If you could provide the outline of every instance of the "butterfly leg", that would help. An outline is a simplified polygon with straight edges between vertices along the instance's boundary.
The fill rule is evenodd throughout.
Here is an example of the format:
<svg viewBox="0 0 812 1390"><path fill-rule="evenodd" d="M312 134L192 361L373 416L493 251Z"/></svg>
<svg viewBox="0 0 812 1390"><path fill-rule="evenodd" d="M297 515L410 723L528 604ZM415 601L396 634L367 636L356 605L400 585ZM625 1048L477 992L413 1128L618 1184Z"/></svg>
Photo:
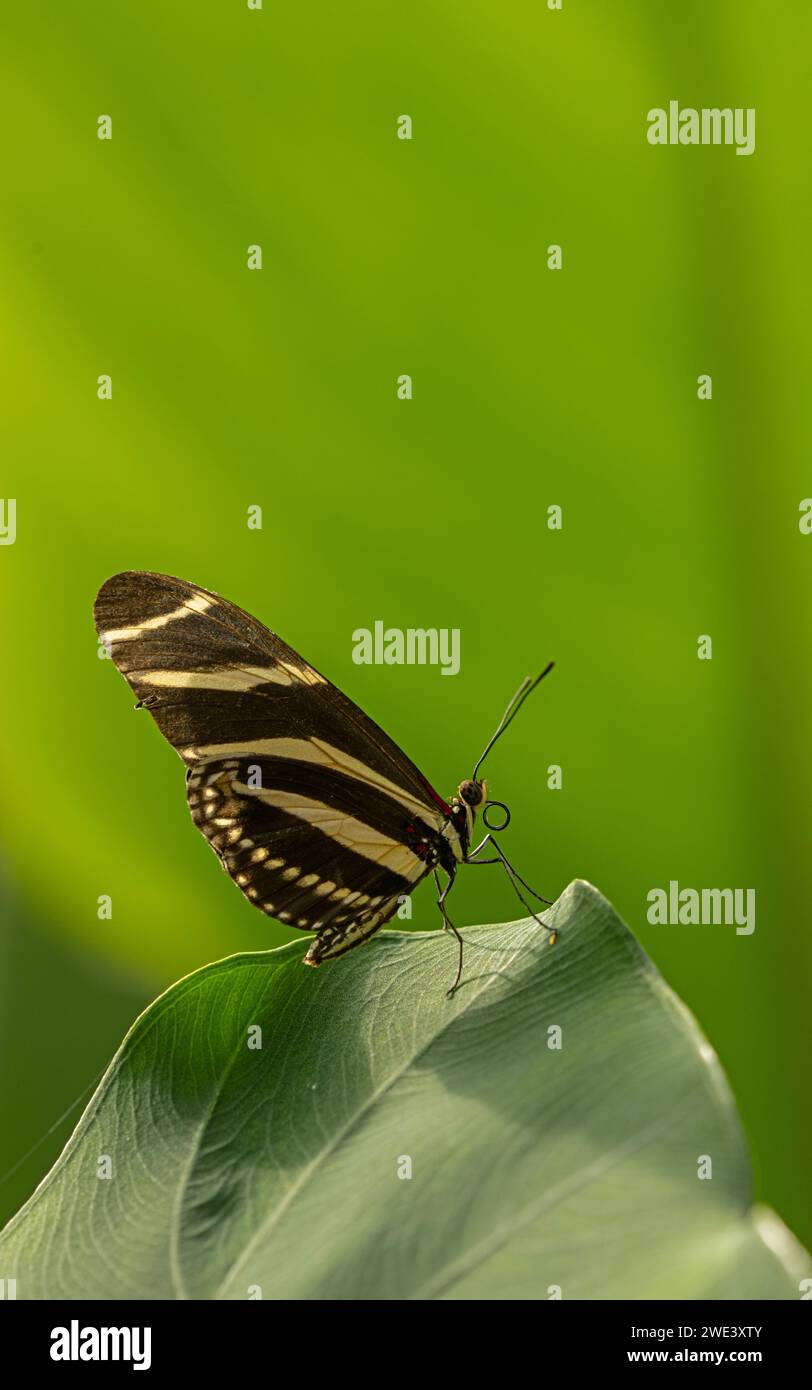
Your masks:
<svg viewBox="0 0 812 1390"><path fill-rule="evenodd" d="M492 834L488 834L477 847L471 850L466 858L465 863L489 864L501 862L514 878L526 888L530 894L540 902L548 906L553 906L552 901L537 893L519 874L508 860L494 838ZM473 858L490 843L496 849L498 858L482 860Z"/></svg>
<svg viewBox="0 0 812 1390"><path fill-rule="evenodd" d="M460 982L462 973L464 941L459 932L448 916L445 906L445 900L455 880L455 875L450 872L447 884L443 888L436 867L433 873L438 892L437 904L443 918L444 929L450 930L457 940L459 948L458 966L454 981L446 996L450 998L455 992Z"/></svg>
<svg viewBox="0 0 812 1390"><path fill-rule="evenodd" d="M550 944L554 944L559 933L542 920L526 900L518 885L521 883L533 897L548 905L552 905L549 901L538 894L524 881L510 863L493 836L489 834L466 858L466 863L481 864L501 863L518 898L537 923L550 934ZM474 858L489 843L496 852L497 858L483 859Z"/></svg>

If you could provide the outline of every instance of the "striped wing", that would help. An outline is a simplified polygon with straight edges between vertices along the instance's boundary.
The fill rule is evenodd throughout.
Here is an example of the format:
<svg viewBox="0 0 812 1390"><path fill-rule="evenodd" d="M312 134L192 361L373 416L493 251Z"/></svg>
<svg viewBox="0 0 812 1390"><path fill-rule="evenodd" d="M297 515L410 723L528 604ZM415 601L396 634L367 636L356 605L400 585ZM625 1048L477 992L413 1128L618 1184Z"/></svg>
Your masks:
<svg viewBox="0 0 812 1390"><path fill-rule="evenodd" d="M345 953L377 931L429 870L411 846L422 838L448 832L448 808L398 746L353 703L259 622L221 597L174 577L125 571L104 583L94 606L99 636L142 704L187 765L187 794L193 819L250 902L286 924L319 933L306 958L310 964Z"/></svg>

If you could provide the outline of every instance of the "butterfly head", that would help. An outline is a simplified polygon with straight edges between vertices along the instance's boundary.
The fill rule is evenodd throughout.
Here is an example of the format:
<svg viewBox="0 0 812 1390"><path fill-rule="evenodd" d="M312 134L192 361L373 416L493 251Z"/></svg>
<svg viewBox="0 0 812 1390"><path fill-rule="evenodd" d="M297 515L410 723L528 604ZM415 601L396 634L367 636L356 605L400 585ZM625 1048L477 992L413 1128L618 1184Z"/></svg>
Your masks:
<svg viewBox="0 0 812 1390"><path fill-rule="evenodd" d="M475 812L483 806L487 799L487 782L468 779L459 784L458 795L461 802Z"/></svg>
<svg viewBox="0 0 812 1390"><path fill-rule="evenodd" d="M461 847L461 854L464 859L472 838L475 812L485 806L487 799L487 790L485 781L480 782L474 779L468 779L459 784L457 795L451 799L451 822L457 833Z"/></svg>

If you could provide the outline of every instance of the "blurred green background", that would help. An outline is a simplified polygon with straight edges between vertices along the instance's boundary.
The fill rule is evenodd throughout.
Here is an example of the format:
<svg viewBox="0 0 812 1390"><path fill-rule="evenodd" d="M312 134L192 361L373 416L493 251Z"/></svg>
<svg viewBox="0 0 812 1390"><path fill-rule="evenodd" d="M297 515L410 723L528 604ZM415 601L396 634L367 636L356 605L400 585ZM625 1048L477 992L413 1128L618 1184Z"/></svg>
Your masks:
<svg viewBox="0 0 812 1390"><path fill-rule="evenodd" d="M121 568L168 570L223 593L268 623L383 724L446 794L467 774L519 679L553 656L559 665L488 762L491 790L514 810L505 843L523 874L553 898L574 875L591 879L614 903L705 1028L731 1079L753 1150L757 1188L804 1241L812 1244L809 869L812 684L811 539L798 531L799 501L809 495L808 55L812 28L808 3L564 1L560 14L534 3L303 4L250 11L243 0L34 3L3 9L1 71L4 139L2 495L17 498L17 543L0 549L3 646L0 845L3 886L0 1175L21 1157L104 1066L136 1012L179 975L233 951L276 945L291 934L254 912L220 870L185 810L182 767L96 646L90 607L100 582ZM685 105L757 107L756 150L649 147L645 113L673 98ZM351 632L374 624L460 627L463 669L354 666ZM645 894L674 878L683 886L756 888L757 928L648 926ZM462 874L454 893L457 922L510 920L522 913L500 873ZM0 1187L0 1218L17 1209L62 1147L78 1109ZM438 925L430 886L415 895L414 926ZM396 399L399 374L413 375L414 399ZM563 246L563 270L547 270L548 244ZM697 400L699 374L712 374L713 401ZM697 637L713 636L713 661L697 660ZM411 143L395 138L400 114L414 119ZM246 269L247 247L262 245L263 270ZM98 895L113 896L113 920L98 920ZM247 508L263 506L263 530L247 529ZM563 529L547 529L548 505L563 507ZM113 140L96 138L100 114L112 116ZM112 400L96 397L101 373L112 375ZM563 767L563 789L545 785L552 763Z"/></svg>

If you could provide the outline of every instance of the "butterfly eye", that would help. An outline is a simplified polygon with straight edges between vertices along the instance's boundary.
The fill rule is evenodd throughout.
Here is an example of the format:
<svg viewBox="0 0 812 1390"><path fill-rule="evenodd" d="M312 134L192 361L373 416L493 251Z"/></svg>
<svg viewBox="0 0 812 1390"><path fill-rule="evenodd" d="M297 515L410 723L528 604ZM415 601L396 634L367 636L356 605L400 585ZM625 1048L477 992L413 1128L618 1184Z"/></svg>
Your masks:
<svg viewBox="0 0 812 1390"><path fill-rule="evenodd" d="M485 802L485 793L483 784L474 780L466 780L459 785L458 793L463 802L475 810Z"/></svg>

